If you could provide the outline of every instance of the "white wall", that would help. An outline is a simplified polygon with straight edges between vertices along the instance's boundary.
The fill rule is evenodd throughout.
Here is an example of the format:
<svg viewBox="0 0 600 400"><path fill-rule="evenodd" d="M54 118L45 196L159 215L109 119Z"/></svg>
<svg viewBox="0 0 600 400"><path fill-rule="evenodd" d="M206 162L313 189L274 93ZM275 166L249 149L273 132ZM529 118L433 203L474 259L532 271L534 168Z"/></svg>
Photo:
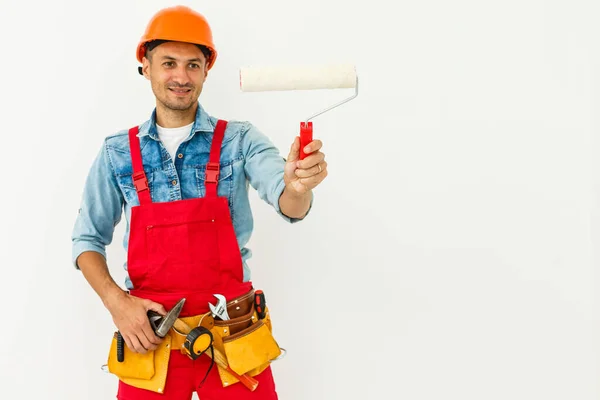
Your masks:
<svg viewBox="0 0 600 400"><path fill-rule="evenodd" d="M315 208L306 222L289 227L252 193L257 228L250 244L255 284L265 290L272 308L276 336L289 355L273 366L281 399L333 399L598 400L598 311L593 300L600 284L594 253L600 238L591 232L600 222L600 174L597 167L600 84L598 3L593 1L467 1L360 2L309 0L298 2L264 1L180 2L197 8L210 19L220 54L200 101L211 114L228 119L249 119L267 133L286 155L300 120L351 93L333 92L240 94L237 73L242 64L349 61L356 64L361 82L359 98L315 120L315 136L323 140L331 174L316 192ZM0 334L0 397L14 399L105 399L114 397L117 379L101 372L114 326L110 317L81 275L70 266L70 236L87 170L104 137L148 118L154 101L148 83L136 73L135 45L152 13L173 1L98 2L55 1L3 2L0 11L0 61L3 165L0 298L5 319ZM124 227L119 225L108 256L113 274L122 283L124 254L121 243Z"/></svg>

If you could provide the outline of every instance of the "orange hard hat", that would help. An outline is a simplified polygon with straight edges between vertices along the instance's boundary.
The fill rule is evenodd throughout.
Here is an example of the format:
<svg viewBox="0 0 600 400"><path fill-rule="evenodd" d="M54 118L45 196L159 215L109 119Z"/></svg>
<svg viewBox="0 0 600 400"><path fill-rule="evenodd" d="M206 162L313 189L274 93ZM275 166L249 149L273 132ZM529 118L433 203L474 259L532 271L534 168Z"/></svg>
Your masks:
<svg viewBox="0 0 600 400"><path fill-rule="evenodd" d="M213 41L211 29L205 17L197 12L188 7L182 6L173 6L159 11L155 14L147 25L146 30L141 38L136 51L137 60L141 63L145 53L147 43L154 40L160 40L186 42L204 46L210 50L211 55L207 61L207 68L210 69L216 60L217 54Z"/></svg>

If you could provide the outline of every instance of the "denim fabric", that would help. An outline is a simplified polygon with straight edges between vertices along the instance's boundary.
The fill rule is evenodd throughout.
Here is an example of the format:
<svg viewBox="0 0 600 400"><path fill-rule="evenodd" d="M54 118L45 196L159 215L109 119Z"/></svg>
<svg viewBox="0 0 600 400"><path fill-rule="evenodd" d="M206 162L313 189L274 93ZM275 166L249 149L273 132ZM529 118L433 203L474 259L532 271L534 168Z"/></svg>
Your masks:
<svg viewBox="0 0 600 400"><path fill-rule="evenodd" d="M220 174L218 186L218 196L227 196L235 231L243 260L244 282L252 278L247 261L251 256L251 250L246 247L253 230L253 219L248 196L249 185L255 189L261 199L272 206L281 217L291 224L300 220L289 218L280 211L278 199L284 189L283 172L285 160L270 140L251 123L243 121L229 121L223 141L220 160ZM127 128L105 139L102 147L92 165L85 183L80 209L72 233L72 262L77 269L76 259L83 251L95 251L106 257L106 248L113 240L114 228L120 221L124 212L127 224L122 246L127 250L131 207L139 204L132 178L132 168ZM152 112L151 118L138 127L144 168L147 176L153 202L164 202L205 196L204 174L205 166L208 161L213 133L218 119L207 114L199 103L196 118L189 137L182 143L177 152L178 156L173 161L158 137L155 120L156 110ZM132 290L132 283L126 274L125 286ZM127 261L123 266L127 271Z"/></svg>

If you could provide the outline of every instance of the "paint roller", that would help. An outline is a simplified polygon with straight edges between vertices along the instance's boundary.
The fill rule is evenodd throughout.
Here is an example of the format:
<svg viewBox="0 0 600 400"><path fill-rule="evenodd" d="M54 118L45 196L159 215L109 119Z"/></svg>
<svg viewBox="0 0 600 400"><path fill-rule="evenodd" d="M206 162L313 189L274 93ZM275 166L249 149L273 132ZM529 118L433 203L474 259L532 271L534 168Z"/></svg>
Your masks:
<svg viewBox="0 0 600 400"><path fill-rule="evenodd" d="M253 67L240 67L240 88L242 92L288 91L303 90L334 89L342 89L355 88L355 94L309 117L304 121L300 123L300 160L307 156L304 152L304 147L313 140L313 130L312 119L357 97L358 93L358 77L354 65L346 64L333 64L329 65L277 66Z"/></svg>

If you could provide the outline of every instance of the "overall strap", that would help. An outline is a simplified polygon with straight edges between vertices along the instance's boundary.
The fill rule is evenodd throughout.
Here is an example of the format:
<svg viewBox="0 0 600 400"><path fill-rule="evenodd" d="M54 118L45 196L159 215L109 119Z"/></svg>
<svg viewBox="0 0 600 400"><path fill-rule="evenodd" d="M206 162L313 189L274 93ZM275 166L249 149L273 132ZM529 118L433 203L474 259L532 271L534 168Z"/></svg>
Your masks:
<svg viewBox="0 0 600 400"><path fill-rule="evenodd" d="M134 185L137 192L140 205L147 204L152 202L150 192L146 175L143 168L142 158L139 138L137 137L138 131L138 126L129 129L129 138L131 158L132 160L133 172L132 176Z"/></svg>
<svg viewBox="0 0 600 400"><path fill-rule="evenodd" d="M217 197L217 186L219 177L221 145L223 140L227 122L223 120L218 120L213 136L209 158L209 161L206 166L205 175L205 179L206 197Z"/></svg>

